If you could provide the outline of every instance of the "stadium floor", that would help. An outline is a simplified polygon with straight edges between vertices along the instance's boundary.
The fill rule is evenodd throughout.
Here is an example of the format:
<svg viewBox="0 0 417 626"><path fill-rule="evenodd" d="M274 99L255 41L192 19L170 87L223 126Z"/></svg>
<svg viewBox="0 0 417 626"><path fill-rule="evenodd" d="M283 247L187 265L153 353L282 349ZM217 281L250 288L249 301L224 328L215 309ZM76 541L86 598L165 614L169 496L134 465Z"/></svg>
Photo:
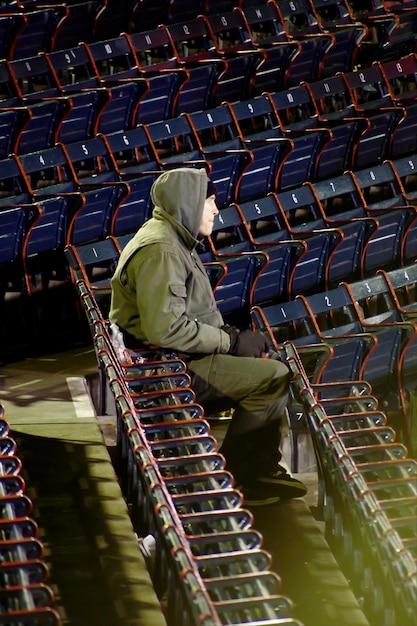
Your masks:
<svg viewBox="0 0 417 626"><path fill-rule="evenodd" d="M115 444L115 417L97 415L94 407L97 383L97 368L93 349L85 345L60 352L26 359L5 365L0 370L0 399L23 464L27 493L34 505L32 516L39 525L41 540L45 547L45 560L50 570L50 583L56 595L56 607L63 617L63 624L74 626L158 626L165 622L142 555L139 549L111 460ZM370 626L323 537L323 524L316 519L317 477L309 440L305 438L301 446L299 477L308 484L308 493L304 499L253 509L254 527L263 535L265 549L272 555L272 569L282 578L282 593L294 602L294 616L306 626ZM219 441L226 426L222 423L212 424L212 432ZM284 459L288 459L289 446L284 438Z"/></svg>

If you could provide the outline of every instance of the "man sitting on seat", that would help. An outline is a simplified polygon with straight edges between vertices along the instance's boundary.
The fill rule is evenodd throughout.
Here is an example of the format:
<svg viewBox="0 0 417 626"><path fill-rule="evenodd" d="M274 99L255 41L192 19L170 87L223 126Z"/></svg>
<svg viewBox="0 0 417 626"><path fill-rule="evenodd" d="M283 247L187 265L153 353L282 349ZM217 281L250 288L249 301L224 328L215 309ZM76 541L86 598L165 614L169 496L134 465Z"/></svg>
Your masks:
<svg viewBox="0 0 417 626"><path fill-rule="evenodd" d="M127 347L133 349L147 345L155 345L178 352L187 364L197 402L203 406L207 415L233 408L233 415L220 450L225 457L226 467L233 475L247 505L262 505L305 495L307 487L289 475L280 464L281 422L287 402L290 374L287 366L275 359L265 358L269 349L268 341L261 333L226 325L217 306L207 274L198 254L199 239L210 236L214 219L218 212L215 199L216 190L204 169L180 167L161 174L154 183L151 191L154 208L152 216L137 232L124 248L112 281L110 322L117 324L121 330Z"/></svg>

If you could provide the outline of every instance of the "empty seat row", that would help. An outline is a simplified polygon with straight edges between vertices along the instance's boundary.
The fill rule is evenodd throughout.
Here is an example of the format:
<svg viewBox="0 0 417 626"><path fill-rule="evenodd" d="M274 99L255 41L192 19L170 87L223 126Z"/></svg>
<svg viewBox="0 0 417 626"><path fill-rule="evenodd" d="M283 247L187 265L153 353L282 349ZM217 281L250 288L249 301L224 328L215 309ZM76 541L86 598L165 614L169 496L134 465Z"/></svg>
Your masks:
<svg viewBox="0 0 417 626"><path fill-rule="evenodd" d="M283 349L294 375L292 386L293 399L298 405L298 410L306 416L314 444L320 479L321 503L328 542L343 570L350 579L355 594L362 599L364 611L371 623L395 624L404 622L415 625L416 619L412 608L416 601L417 549L416 525L417 463L407 455L407 449L396 439L396 435L372 393L372 388L366 388L356 381L346 384L313 384L306 374L297 348L288 342Z"/></svg>
<svg viewBox="0 0 417 626"><path fill-rule="evenodd" d="M0 619L3 623L24 623L30 625L44 623L53 626L61 624L61 617L54 607L55 601L54 592L48 584L49 571L45 558L43 545L40 539L37 525L32 516L32 501L27 495L21 460L19 456L16 443L12 437L3 407L0 405L0 545L1 565L0 578L1 582Z"/></svg>
<svg viewBox="0 0 417 626"><path fill-rule="evenodd" d="M286 41L294 42L293 51L298 47L316 54L320 48L326 55L331 48L337 47L337 57L356 56L359 47L363 46L362 61L367 56L373 60L379 56L394 58L398 53L405 54L414 49L416 12L412 6L406 11L392 11L383 5L372 11L357 11L345 0L322 1L310 0L255 2L237 1L221 2L202 0L191 8L184 0L159 3L156 8L149 0L138 2L125 2L117 6L113 3L96 0L69 2L62 6L50 3L40 7L32 1L8 3L0 8L0 28L2 35L2 58L13 59L72 46L83 40L90 42L118 35L123 32L142 32L163 25L186 23L200 15L209 20L223 19L234 11L241 11L250 30L250 37L255 41L261 39L271 47ZM311 42L305 47L301 40L309 38Z"/></svg>

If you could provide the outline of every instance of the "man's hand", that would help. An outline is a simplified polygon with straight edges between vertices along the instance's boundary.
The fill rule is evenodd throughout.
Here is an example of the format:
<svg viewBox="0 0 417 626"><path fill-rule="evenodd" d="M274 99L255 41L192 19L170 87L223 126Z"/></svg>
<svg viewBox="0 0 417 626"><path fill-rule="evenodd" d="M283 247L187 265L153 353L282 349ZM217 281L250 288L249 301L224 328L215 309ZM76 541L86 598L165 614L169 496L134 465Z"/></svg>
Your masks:
<svg viewBox="0 0 417 626"><path fill-rule="evenodd" d="M229 353L235 356L257 357L261 357L269 351L270 345L267 339L261 333L250 330L245 330L241 332L236 327L226 326L221 328L230 335L231 343Z"/></svg>

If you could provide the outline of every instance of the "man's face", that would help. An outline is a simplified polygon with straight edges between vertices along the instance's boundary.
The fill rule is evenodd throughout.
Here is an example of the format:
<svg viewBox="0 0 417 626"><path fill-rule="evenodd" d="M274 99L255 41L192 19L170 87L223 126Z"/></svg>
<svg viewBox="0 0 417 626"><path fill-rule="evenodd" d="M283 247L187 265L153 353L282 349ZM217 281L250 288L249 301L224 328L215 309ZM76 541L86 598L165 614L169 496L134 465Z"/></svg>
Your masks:
<svg viewBox="0 0 417 626"><path fill-rule="evenodd" d="M213 196L208 197L205 201L199 232L199 236L204 237L209 236L212 232L213 228L213 224L215 216L219 213L216 203L216 195L211 195Z"/></svg>

